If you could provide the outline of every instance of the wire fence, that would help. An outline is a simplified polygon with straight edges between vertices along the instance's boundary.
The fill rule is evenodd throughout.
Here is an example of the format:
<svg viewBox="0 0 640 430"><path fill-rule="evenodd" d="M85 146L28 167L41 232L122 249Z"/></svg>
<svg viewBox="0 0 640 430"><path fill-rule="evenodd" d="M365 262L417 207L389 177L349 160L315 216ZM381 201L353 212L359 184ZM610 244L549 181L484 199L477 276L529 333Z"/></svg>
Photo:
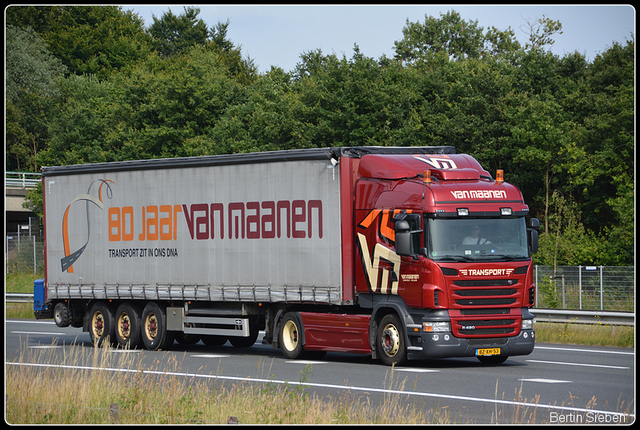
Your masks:
<svg viewBox="0 0 640 430"><path fill-rule="evenodd" d="M562 266L558 267L548 266L534 266L534 281L537 287L536 294L536 308L620 311L635 311L635 266Z"/></svg>
<svg viewBox="0 0 640 430"><path fill-rule="evenodd" d="M44 274L44 243L40 237L33 235L30 236L17 234L10 236L6 236L5 241L5 268L6 274L13 273L23 273Z"/></svg>
<svg viewBox="0 0 640 430"><path fill-rule="evenodd" d="M536 286L536 307L547 309L564 309L622 311L635 311L635 266L561 266L557 267L549 266L534 266L534 282ZM40 236L16 236L6 236L6 273L44 273L44 245Z"/></svg>

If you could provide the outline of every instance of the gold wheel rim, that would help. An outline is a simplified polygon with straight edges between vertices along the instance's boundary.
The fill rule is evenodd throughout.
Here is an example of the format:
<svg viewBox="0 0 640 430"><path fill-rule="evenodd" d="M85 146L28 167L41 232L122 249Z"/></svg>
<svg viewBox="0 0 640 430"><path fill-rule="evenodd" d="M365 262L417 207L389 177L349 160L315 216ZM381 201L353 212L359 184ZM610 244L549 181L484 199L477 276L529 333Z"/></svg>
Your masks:
<svg viewBox="0 0 640 430"><path fill-rule="evenodd" d="M127 339L130 337L131 331L131 321L128 315L124 313L120 315L118 322L118 332L121 338L123 339Z"/></svg>
<svg viewBox="0 0 640 430"><path fill-rule="evenodd" d="M103 335L104 331L104 317L101 312L98 311L93 314L92 321L92 326L91 324L93 334L96 339L98 339Z"/></svg>
<svg viewBox="0 0 640 430"><path fill-rule="evenodd" d="M145 320L145 331L148 339L155 339L158 333L158 328L156 315L151 313L149 314L148 314Z"/></svg>

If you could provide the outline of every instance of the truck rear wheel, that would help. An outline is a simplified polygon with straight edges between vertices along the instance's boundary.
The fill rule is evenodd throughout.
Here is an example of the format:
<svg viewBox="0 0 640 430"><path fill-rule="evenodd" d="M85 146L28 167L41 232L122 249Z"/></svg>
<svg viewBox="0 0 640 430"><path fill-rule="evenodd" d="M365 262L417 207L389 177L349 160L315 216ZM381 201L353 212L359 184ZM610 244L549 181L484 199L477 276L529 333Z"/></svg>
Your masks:
<svg viewBox="0 0 640 430"><path fill-rule="evenodd" d="M154 351L167 348L172 344L174 339L173 335L168 332L166 328L166 318L165 307L154 302L149 302L145 307L142 313L141 322L141 334L142 340L146 349Z"/></svg>
<svg viewBox="0 0 640 430"><path fill-rule="evenodd" d="M403 363L406 359L406 351L404 335L402 325L398 318L393 313L383 317L378 327L377 341L380 357L384 364L389 365L398 365Z"/></svg>
<svg viewBox="0 0 640 430"><path fill-rule="evenodd" d="M105 302L97 302L92 307L90 313L90 321L89 332L92 344L102 347L105 343L113 345L115 342L115 332L114 315L111 308Z"/></svg>
<svg viewBox="0 0 640 430"><path fill-rule="evenodd" d="M134 349L141 345L141 331L140 327L141 323L141 314L139 306L129 303L123 303L117 308L115 316L115 337L117 342L121 347L126 348Z"/></svg>
<svg viewBox="0 0 640 430"><path fill-rule="evenodd" d="M297 315L293 312L288 312L283 318L280 328L279 339L281 351L286 358L293 359L299 358L303 355L302 342L302 325Z"/></svg>

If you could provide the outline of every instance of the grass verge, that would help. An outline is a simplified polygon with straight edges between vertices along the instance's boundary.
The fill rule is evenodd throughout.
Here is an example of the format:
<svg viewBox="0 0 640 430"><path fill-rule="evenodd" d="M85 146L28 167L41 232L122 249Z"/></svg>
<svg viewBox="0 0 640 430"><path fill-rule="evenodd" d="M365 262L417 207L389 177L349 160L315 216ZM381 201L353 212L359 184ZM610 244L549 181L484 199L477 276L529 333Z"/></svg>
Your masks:
<svg viewBox="0 0 640 430"><path fill-rule="evenodd" d="M634 348L635 331L635 327L631 326L624 326L610 325L601 323L597 324L579 324L578 323L535 323L536 337L536 342L543 343L571 344L593 346L625 347L630 348Z"/></svg>
<svg viewBox="0 0 640 430"><path fill-rule="evenodd" d="M107 348L87 348L72 345L64 348L64 355L56 349L41 349L23 354L15 361L24 365L6 364L6 422L13 424L223 424L231 422L247 424L444 424L452 422L449 413L438 408L428 409L423 405L409 401L402 394L392 394L384 397L379 404L371 404L368 397L364 399L348 392L336 397L319 398L306 392L304 383L312 370L309 364L300 374L299 384L287 384L242 382L225 385L214 378L203 380L178 374L182 364L169 353L147 368L143 364L144 352L129 354ZM386 384L389 388L402 391L405 382L397 380L391 368L387 373ZM126 371L109 371L93 370L89 368L118 368ZM51 363L54 367L31 366L29 363ZM257 373L265 372L265 367L258 361Z"/></svg>

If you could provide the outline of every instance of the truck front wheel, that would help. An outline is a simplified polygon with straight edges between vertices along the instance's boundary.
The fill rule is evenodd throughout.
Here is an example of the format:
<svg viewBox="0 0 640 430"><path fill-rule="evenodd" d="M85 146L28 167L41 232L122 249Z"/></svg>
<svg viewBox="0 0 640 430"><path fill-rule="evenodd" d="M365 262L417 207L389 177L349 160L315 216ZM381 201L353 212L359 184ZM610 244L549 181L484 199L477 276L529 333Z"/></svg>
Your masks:
<svg viewBox="0 0 640 430"><path fill-rule="evenodd" d="M92 307L90 313L90 321L89 332L92 343L100 347L106 342L108 344L114 344L114 328L115 328L113 312L107 304L103 302L97 302Z"/></svg>
<svg viewBox="0 0 640 430"><path fill-rule="evenodd" d="M377 342L380 357L384 364L389 365L398 365L404 363L406 356L406 351L404 335L402 325L398 318L393 313L383 317L378 327Z"/></svg>
<svg viewBox="0 0 640 430"><path fill-rule="evenodd" d="M127 347L131 349L137 348L141 342L141 331L140 327L141 323L141 316L140 308L134 304L124 303L117 308L115 316L115 324L116 322L115 336L117 343L123 348Z"/></svg>
<svg viewBox="0 0 640 430"><path fill-rule="evenodd" d="M140 332L144 345L146 349L154 351L167 348L173 343L174 337L166 330L166 315L164 307L154 302L149 302L143 310L141 319L142 323Z"/></svg>

